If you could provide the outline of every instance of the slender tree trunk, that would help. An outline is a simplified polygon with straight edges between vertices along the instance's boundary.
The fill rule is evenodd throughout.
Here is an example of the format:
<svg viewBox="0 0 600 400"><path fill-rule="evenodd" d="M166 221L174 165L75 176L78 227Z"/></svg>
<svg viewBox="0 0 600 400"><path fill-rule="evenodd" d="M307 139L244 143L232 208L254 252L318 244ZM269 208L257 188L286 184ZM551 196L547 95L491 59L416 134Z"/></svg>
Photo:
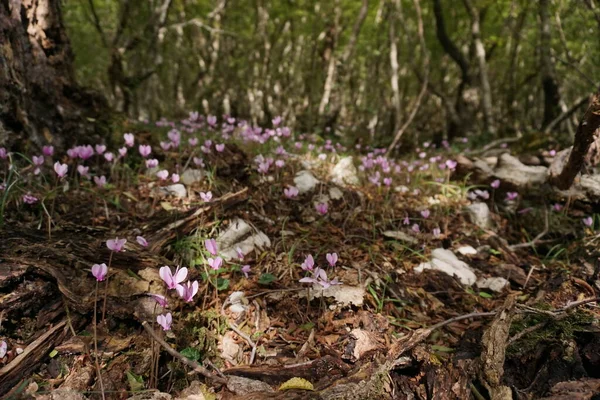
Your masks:
<svg viewBox="0 0 600 400"><path fill-rule="evenodd" d="M541 32L540 39L541 70L542 76L542 85L544 97L544 112L541 129L543 129L559 115L561 114L559 86L555 74L553 58L551 52L551 30L549 8L550 4L550 0L539 0L539 5L540 27Z"/></svg>
<svg viewBox="0 0 600 400"><path fill-rule="evenodd" d="M470 0L463 0L466 8L471 18L471 30L472 38L475 49L475 56L477 60L479 69L479 83L481 95L481 105L484 116L484 127L487 132L494 133L496 132L493 114L493 108L491 88L488 76L487 68L486 53L481 36L480 19L480 15L478 10L474 6Z"/></svg>
<svg viewBox="0 0 600 400"><path fill-rule="evenodd" d="M63 24L60 4L59 0L25 0L21 1L0 1L0 144L18 149L28 140L38 147L51 142L59 149L73 144L97 141L108 133L102 131L100 121L110 115L106 101L100 96L86 91L77 84L72 66L73 56L68 38Z"/></svg>

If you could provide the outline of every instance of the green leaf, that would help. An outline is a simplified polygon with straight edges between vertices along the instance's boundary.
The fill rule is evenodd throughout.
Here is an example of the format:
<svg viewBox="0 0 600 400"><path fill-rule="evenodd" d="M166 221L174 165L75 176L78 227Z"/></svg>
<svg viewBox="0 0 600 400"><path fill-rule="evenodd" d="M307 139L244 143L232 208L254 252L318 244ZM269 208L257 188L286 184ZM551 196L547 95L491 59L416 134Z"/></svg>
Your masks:
<svg viewBox="0 0 600 400"><path fill-rule="evenodd" d="M199 361L200 357L200 353L197 349L192 347L184 348L181 352L182 355L189 359L193 361Z"/></svg>
<svg viewBox="0 0 600 400"><path fill-rule="evenodd" d="M272 275L274 274L267 273L265 273L261 275L258 281L259 284L262 285L268 285L277 280L276 276Z"/></svg>
<svg viewBox="0 0 600 400"><path fill-rule="evenodd" d="M49 357L52 358L54 358L58 353L59 352L55 349L54 349L49 353Z"/></svg>
<svg viewBox="0 0 600 400"><path fill-rule="evenodd" d="M228 279L222 278L218 278L217 281L217 290L225 290L229 288L230 280Z"/></svg>
<svg viewBox="0 0 600 400"><path fill-rule="evenodd" d="M439 345L433 345L432 348L432 350L440 352L445 352L447 353L454 352L454 349L447 347Z"/></svg>
<svg viewBox="0 0 600 400"><path fill-rule="evenodd" d="M493 298L493 295L490 294L486 292L479 292L479 296L483 298Z"/></svg>
<svg viewBox="0 0 600 400"><path fill-rule="evenodd" d="M130 371L126 371L127 378L131 391L135 392L143 390L145 385L144 384L143 377L135 375L135 374Z"/></svg>

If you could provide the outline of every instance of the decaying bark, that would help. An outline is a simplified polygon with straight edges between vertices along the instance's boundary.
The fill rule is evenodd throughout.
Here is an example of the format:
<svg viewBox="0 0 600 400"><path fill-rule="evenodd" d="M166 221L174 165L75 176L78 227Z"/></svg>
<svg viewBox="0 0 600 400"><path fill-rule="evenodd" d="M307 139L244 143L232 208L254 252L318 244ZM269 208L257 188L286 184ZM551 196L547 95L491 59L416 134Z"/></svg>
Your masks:
<svg viewBox="0 0 600 400"><path fill-rule="evenodd" d="M552 122L561 113L559 88L554 69L554 64L551 52L551 29L549 11L550 0L539 0L540 29L541 33L540 40L540 52L541 58L540 63L542 84L544 96L544 114L542 124L542 129Z"/></svg>
<svg viewBox="0 0 600 400"><path fill-rule="evenodd" d="M104 134L99 120L108 117L108 106L101 96L86 91L77 84L72 66L73 56L68 38L62 20L60 1L55 0L0 1L0 145L19 148L29 139L38 147L52 142L58 149L68 144L98 141Z"/></svg>
<svg viewBox="0 0 600 400"><path fill-rule="evenodd" d="M568 189L572 184L576 176L581 170L588 155L591 146L594 140L596 131L600 128L600 90L592 98L590 104L577 129L575 136L574 144L567 163L558 176L551 176L550 181L553 185L562 190Z"/></svg>

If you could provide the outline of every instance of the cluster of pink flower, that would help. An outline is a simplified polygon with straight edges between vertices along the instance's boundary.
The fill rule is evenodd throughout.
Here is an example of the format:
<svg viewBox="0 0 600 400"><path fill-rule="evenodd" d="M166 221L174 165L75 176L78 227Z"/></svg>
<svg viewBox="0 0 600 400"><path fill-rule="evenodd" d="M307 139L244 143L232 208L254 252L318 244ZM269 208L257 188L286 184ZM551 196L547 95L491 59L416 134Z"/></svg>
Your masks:
<svg viewBox="0 0 600 400"><path fill-rule="evenodd" d="M326 289L332 286L342 284L337 278L329 279L325 270L315 265L315 262L313 256L309 254L301 265L302 270L312 273L311 275L300 279L299 282L317 284ZM330 267L334 267L338 261L338 257L337 253L326 253L326 259Z"/></svg>

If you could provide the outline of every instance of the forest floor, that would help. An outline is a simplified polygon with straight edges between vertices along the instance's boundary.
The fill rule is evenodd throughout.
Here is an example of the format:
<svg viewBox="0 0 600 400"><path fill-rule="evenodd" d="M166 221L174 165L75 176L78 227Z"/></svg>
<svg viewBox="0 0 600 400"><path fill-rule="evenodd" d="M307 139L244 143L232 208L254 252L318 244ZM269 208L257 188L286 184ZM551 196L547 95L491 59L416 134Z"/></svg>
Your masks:
<svg viewBox="0 0 600 400"><path fill-rule="evenodd" d="M0 237L0 391L6 398L264 399L591 399L600 392L599 268L597 246L600 221L591 204L551 201L535 189L518 192L500 179L474 183L455 161L470 145L462 142L435 149L427 143L401 159L388 159L377 149L344 147L313 135L289 138L285 127L256 131L231 120L220 125L194 118L139 127L116 147L112 159L100 145L89 157L81 147L66 155L49 153L42 162L31 154L11 154L0 160L3 228ZM108 277L98 282L91 271L93 264L107 264ZM122 250L109 242L117 238L128 239ZM138 145L151 145L151 154L144 157ZM175 274L175 266L187 267L187 277ZM151 295L165 296L165 309ZM548 148L535 159L544 164ZM166 288L187 282L179 291ZM62 162L69 168L60 178Z"/></svg>

